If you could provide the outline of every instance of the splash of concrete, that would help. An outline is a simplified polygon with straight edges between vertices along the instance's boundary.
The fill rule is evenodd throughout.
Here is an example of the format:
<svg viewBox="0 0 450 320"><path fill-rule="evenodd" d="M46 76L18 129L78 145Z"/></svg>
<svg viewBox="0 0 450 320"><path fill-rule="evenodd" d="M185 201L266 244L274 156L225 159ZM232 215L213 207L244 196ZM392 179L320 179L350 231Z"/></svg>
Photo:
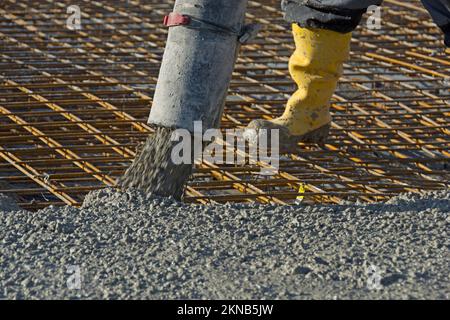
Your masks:
<svg viewBox="0 0 450 320"><path fill-rule="evenodd" d="M184 186L192 172L192 164L182 164L180 165L174 164L171 157L172 151L177 142L170 141L174 130L169 128L157 127L154 134L150 135L136 157L132 164L121 178L117 182L118 187L122 189L137 189L142 190L149 194L166 197L173 197L180 200L184 191Z"/></svg>

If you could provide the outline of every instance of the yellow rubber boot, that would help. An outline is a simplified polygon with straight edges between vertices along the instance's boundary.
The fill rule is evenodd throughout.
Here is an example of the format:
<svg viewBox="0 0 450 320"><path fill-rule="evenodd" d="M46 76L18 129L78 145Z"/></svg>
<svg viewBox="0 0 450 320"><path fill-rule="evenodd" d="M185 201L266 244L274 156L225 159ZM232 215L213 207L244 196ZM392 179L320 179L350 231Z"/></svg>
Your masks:
<svg viewBox="0 0 450 320"><path fill-rule="evenodd" d="M296 46L296 50L290 59L289 66L290 73L299 88L288 101L284 114L280 117L272 120L255 120L249 124L248 129L267 129L276 128L280 129L280 145L292 142L321 142L327 138L331 120L330 110L330 101L342 72L343 63L348 59L350 47L351 33L344 34L324 29L305 29L293 23L293 33Z"/></svg>

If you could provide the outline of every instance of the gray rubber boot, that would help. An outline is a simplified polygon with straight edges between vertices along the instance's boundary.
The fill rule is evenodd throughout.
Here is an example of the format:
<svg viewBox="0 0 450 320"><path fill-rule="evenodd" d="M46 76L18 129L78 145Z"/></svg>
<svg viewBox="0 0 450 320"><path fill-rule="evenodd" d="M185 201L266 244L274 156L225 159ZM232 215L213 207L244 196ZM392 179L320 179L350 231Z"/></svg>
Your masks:
<svg viewBox="0 0 450 320"><path fill-rule="evenodd" d="M261 129L265 129L268 130L268 136L270 142L270 129L279 129L279 142L280 152L285 153L294 152L298 151L299 146L298 145L299 142L310 143L314 143L321 144L325 142L329 135L331 124L327 124L319 128L307 133L303 135L295 136L297 135L291 135L286 127L274 123L270 121L261 119L257 119L250 122L245 131L246 138L250 141L255 141Z"/></svg>

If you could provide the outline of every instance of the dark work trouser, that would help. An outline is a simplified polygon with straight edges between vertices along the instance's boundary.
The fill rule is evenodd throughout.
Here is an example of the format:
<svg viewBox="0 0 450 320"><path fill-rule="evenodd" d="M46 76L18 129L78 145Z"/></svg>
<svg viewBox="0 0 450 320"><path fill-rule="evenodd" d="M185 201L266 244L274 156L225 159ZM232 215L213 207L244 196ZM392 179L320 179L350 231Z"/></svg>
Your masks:
<svg viewBox="0 0 450 320"><path fill-rule="evenodd" d="M301 27L319 28L337 31L343 33L349 32L355 29L361 21L362 15L366 12L368 7L372 5L380 6L383 0L282 0L282 7L287 21L298 23ZM450 0L421 0L426 9L427 9L435 22L443 31L445 35L445 44L450 47Z"/></svg>

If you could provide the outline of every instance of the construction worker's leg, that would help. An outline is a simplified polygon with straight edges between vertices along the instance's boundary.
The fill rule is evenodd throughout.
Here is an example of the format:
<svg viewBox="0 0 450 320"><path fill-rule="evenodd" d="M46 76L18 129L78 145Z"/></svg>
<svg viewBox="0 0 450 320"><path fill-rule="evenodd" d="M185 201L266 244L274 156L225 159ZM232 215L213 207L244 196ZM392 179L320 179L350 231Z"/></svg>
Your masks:
<svg viewBox="0 0 450 320"><path fill-rule="evenodd" d="M422 0L424 7L428 10L434 21L441 29L444 33L445 37L445 46L450 47L450 0Z"/></svg>
<svg viewBox="0 0 450 320"><path fill-rule="evenodd" d="M280 130L280 145L292 145L299 141L310 142L321 142L327 137L331 121L330 108L330 101L342 72L342 66L348 57L351 37L351 32L359 23L363 14L369 5L381 5L381 0L359 1L345 0L309 1L307 6L302 0L284 0L283 5L286 20L292 23L293 34L296 48L289 62L290 73L298 88L289 100L282 116L272 120L256 120L251 122L248 127L255 130L276 128ZM327 2L334 5L327 7Z"/></svg>
<svg viewBox="0 0 450 320"><path fill-rule="evenodd" d="M316 134L306 136L305 135L323 127L327 131L331 118L329 110L330 99L335 91L338 80L341 75L343 62L348 58L351 33L338 33L333 31L322 29L303 28L293 23L293 33L296 45L296 49L289 62L290 73L298 88L288 101L286 108L282 116L271 121L275 124L286 127L292 136L304 136L303 138L315 140ZM316 136L322 136L319 131Z"/></svg>

